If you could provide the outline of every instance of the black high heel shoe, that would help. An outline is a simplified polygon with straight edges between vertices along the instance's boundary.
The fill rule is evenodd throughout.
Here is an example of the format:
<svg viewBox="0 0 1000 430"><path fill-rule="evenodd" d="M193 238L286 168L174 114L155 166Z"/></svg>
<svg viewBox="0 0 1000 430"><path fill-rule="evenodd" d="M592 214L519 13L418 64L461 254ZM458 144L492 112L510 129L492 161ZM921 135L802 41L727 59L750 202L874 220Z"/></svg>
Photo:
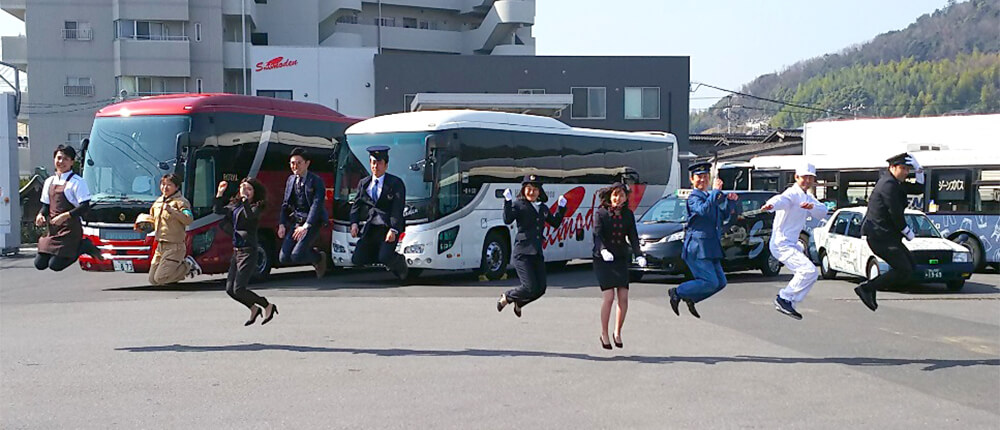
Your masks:
<svg viewBox="0 0 1000 430"><path fill-rule="evenodd" d="M623 348L623 343L622 343L620 335L619 335L612 337L613 342L615 347L619 348Z"/></svg>
<svg viewBox="0 0 1000 430"><path fill-rule="evenodd" d="M266 314L261 324L263 325L268 323L274 316L279 313L277 308L275 304L270 303L265 310Z"/></svg>
<svg viewBox="0 0 1000 430"><path fill-rule="evenodd" d="M612 347L611 343L605 343L604 336L600 336L600 340L603 349L610 350L612 349Z"/></svg>
<svg viewBox="0 0 1000 430"><path fill-rule="evenodd" d="M245 322L244 326L249 326L255 323L258 317L260 317L262 313L262 309L258 306L254 305L251 309L250 319Z"/></svg>

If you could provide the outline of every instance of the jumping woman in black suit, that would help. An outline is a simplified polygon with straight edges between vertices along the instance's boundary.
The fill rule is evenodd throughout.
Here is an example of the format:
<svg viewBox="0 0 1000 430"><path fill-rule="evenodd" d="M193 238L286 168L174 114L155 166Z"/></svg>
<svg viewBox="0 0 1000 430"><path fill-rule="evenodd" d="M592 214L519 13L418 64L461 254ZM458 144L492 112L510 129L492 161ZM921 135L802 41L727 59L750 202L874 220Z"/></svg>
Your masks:
<svg viewBox="0 0 1000 430"><path fill-rule="evenodd" d="M247 286L260 258L268 258L258 254L258 228L260 216L266 205L266 190L258 180L247 177L240 183L238 192L225 204L223 197L228 185L227 181L219 182L214 207L214 213L225 215L227 220L232 227L233 254L226 282L226 291L228 295L250 309L250 319L245 322L246 326L252 325L260 315L264 314L263 324L268 323L278 312L276 305L249 290Z"/></svg>
<svg viewBox="0 0 1000 430"><path fill-rule="evenodd" d="M497 310L501 312L507 304L513 303L515 316L520 317L522 308L529 303L541 297L545 292L547 284L544 258L542 248L544 227L546 223L554 228L558 228L565 213L567 200L561 195L558 199L558 208L555 214L551 214L548 207L537 200L543 192L541 183L534 174L523 177L521 190L516 201L510 189L505 190L504 197L503 217L506 224L517 222L517 232L512 256L515 269L522 285L508 291L501 296L497 303Z"/></svg>
<svg viewBox="0 0 1000 430"><path fill-rule="evenodd" d="M612 307L617 294L618 302L613 339L614 345L622 349L621 332L628 307L629 276L628 267L632 255L636 255L640 265L645 267L645 259L641 254L634 213L628 208L628 189L621 183L616 183L598 192L601 202L595 216L595 227L593 235L593 267L603 295L601 311L601 344L604 349L613 349L608 336L608 326Z"/></svg>

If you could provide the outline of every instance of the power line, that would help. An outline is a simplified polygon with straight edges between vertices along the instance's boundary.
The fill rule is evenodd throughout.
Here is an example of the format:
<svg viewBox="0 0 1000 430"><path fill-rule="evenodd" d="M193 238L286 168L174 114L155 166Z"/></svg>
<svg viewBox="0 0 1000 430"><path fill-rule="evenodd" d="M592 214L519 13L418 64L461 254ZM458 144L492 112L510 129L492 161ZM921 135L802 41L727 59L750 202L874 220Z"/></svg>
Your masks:
<svg viewBox="0 0 1000 430"><path fill-rule="evenodd" d="M839 116L843 115L843 113L829 110L829 109L820 108L794 103L779 100L756 96L738 91L723 88L705 83L692 81L692 83L721 91L723 91L749 98L763 101L773 103L789 106L825 113L832 115Z"/></svg>

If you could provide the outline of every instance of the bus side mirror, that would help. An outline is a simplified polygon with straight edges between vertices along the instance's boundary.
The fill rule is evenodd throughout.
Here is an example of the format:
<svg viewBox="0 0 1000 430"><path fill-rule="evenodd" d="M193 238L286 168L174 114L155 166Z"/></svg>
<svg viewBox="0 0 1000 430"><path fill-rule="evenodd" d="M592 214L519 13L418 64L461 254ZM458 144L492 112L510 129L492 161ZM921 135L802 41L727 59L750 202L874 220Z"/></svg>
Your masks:
<svg viewBox="0 0 1000 430"><path fill-rule="evenodd" d="M86 165L93 165L93 160L87 160L86 157L87 150L90 142L89 138L83 138L80 142L81 151L80 154L80 163L81 173L85 166Z"/></svg>
<svg viewBox="0 0 1000 430"><path fill-rule="evenodd" d="M439 143L435 135L428 135L425 139L425 150L423 172L423 182L434 182L434 172L436 168L435 163L434 155L437 149Z"/></svg>

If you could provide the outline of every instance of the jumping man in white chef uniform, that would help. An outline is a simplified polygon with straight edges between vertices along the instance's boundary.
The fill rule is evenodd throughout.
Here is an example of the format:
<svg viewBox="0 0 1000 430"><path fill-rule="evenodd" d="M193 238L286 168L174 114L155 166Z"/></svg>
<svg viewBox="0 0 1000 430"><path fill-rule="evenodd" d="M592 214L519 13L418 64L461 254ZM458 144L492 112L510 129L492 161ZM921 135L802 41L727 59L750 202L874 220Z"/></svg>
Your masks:
<svg viewBox="0 0 1000 430"><path fill-rule="evenodd" d="M768 200L761 210L775 212L772 235L769 245L770 253L795 274L787 286L780 291L774 302L776 310L798 320L802 320L802 315L795 310L795 305L803 300L818 278L816 267L805 254L798 241L808 216L819 219L826 218L827 207L806 191L815 184L815 167L811 164L806 164L795 171L795 185L790 186L786 191Z"/></svg>

